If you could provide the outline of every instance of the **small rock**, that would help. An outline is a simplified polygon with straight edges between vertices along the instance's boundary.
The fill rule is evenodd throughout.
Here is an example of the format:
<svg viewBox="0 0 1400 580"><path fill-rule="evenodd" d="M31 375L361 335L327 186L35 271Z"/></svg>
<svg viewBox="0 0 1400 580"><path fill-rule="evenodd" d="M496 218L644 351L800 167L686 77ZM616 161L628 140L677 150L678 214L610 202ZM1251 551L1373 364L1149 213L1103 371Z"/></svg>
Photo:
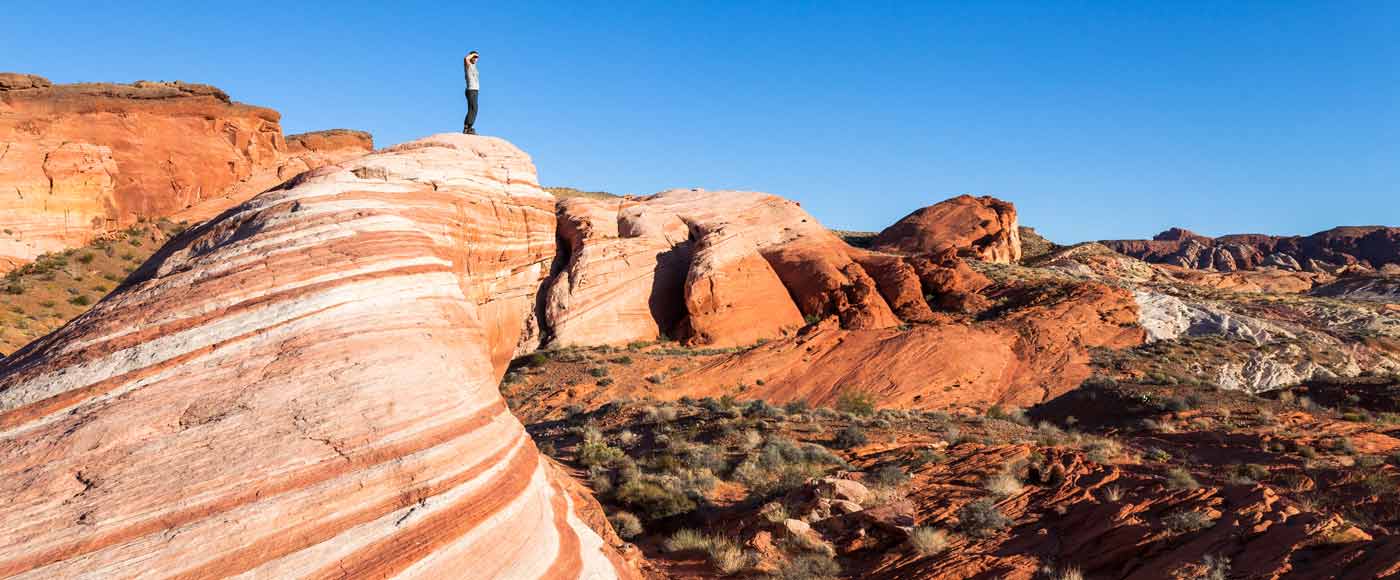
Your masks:
<svg viewBox="0 0 1400 580"><path fill-rule="evenodd" d="M846 500L860 504L866 501L869 496L869 490L862 484L852 480L832 478L828 477L817 481L816 488L818 495L835 500Z"/></svg>
<svg viewBox="0 0 1400 580"><path fill-rule="evenodd" d="M855 502L847 500L836 500L831 502L831 504L833 511L839 514L849 514L858 512L863 510L862 506Z"/></svg>

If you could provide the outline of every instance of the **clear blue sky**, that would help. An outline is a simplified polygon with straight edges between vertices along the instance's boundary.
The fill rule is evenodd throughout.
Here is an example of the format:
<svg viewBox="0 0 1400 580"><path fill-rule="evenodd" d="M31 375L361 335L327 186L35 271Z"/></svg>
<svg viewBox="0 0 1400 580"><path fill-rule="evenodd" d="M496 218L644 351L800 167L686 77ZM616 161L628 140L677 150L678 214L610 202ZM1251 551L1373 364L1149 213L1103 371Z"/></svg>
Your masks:
<svg viewBox="0 0 1400 580"><path fill-rule="evenodd" d="M483 52L480 131L507 138L533 155L544 183L625 193L649 193L671 187L742 188L774 192L798 200L830 227L878 230L916 208L964 192L995 195L1016 202L1023 221L1058 241L1147 236L1174 224L1209 234L1238 232L1307 233L1341 224L1400 224L1400 2L1028 2L668 2L664 3L388 2L49 2L2 0L5 34L0 36L0 69L38 73L60 82L177 79L215 84L242 101L279 109L288 133L338 126L370 130L381 146L459 128L463 112L461 56L471 48Z"/></svg>

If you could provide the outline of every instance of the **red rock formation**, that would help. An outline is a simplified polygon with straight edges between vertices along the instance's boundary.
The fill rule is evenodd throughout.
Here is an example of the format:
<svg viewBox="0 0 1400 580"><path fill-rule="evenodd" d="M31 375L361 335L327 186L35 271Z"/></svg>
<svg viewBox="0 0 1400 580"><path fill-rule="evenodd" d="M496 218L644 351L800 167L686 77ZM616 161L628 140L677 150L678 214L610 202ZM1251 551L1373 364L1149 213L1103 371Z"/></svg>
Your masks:
<svg viewBox="0 0 1400 580"><path fill-rule="evenodd" d="M848 328L886 328L900 324L871 278L851 256L858 254L793 202L766 193L696 190L673 190L648 197L603 199L571 198L559 202L559 235L568 253L567 262L549 286L541 320L554 346L611 344L651 340L663 334L680 338L698 338L683 334L716 322L708 301L686 301L687 277L698 267L704 276L714 267L693 262L697 242L692 235L722 229L739 250L751 245L777 276L789 297L772 290L749 295L742 286L717 290L730 298L728 311L758 313L787 298L805 316L838 316ZM725 322L732 328L746 327L760 338L772 338L792 321L784 305L775 320L737 319ZM737 343L741 337L721 337L711 327L700 341ZM687 327L686 317L697 316L710 319Z"/></svg>
<svg viewBox="0 0 1400 580"><path fill-rule="evenodd" d="M732 393L733 384L753 385L740 395L778 403L801 399L815 405L831 405L847 390L867 391L882 405L904 408L944 409L951 406L1004 404L1025 405L1037 403L1073 389L1090 375L1088 347L1125 348L1143 343L1145 333L1137 324L1137 304L1127 291L1094 282L1018 289L1006 298L1005 312L994 320L973 324L949 321L914 326L906 330L843 330L831 320L810 328L793 338L776 341L705 366L682 376L676 381L688 387L674 396L718 396Z"/></svg>
<svg viewBox="0 0 1400 580"><path fill-rule="evenodd" d="M761 339L770 339L788 334L805 324L803 317L775 272L748 238L731 232L727 224L714 227L697 226L694 254L685 283L686 333L692 344L722 347L752 344Z"/></svg>
<svg viewBox="0 0 1400 580"><path fill-rule="evenodd" d="M85 243L98 233L146 218L168 217L204 201L237 192L236 199L219 209L227 208L307 168L368 153L368 136L357 135L349 148L344 138L300 140L289 145L282 137L278 112L232 102L224 92L207 85L141 82L130 85L98 84L52 85L38 76L7 74L0 78L0 193L0 221L7 231L0 239L0 264L7 269L41 254Z"/></svg>
<svg viewBox="0 0 1400 580"><path fill-rule="evenodd" d="M0 576L113 578L155 574L173 577L498 577L605 578L632 573L576 513L567 485L542 457L496 391L536 289L554 253L553 199L539 189L529 158L503 140L441 134L350 162L313 171L175 239L108 298L63 328L6 359L0 369L0 568Z"/></svg>
<svg viewBox="0 0 1400 580"><path fill-rule="evenodd" d="M933 297L939 309L970 314L980 313L990 307L990 302L979 293L991 285L990 280L967 265L951 247L941 252L911 259L913 268L919 277L926 295Z"/></svg>
<svg viewBox="0 0 1400 580"><path fill-rule="evenodd" d="M875 239L872 246L874 250L912 254L925 254L952 247L962 255L997 263L1015 263L1021 260L1021 246L1014 205L988 196L976 197L962 195L913 212L881 232Z"/></svg>
<svg viewBox="0 0 1400 580"><path fill-rule="evenodd" d="M1337 273L1345 267L1359 265L1367 269L1379 269L1388 264L1400 264L1400 228L1366 226L1362 227L1340 227L1307 236L1272 236L1257 234L1237 234L1211 238L1177 228L1170 229L1149 240L1115 240L1101 242L1118 252L1150 262L1174 265L1188 268L1223 271L1252 270L1264 268L1314 272Z"/></svg>

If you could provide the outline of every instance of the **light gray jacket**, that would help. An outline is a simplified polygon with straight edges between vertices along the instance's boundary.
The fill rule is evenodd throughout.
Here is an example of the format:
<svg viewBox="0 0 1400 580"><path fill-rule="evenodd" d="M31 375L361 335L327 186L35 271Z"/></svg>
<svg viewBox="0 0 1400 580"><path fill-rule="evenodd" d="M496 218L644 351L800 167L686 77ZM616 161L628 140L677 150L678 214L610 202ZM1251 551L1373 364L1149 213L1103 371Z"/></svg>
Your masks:
<svg viewBox="0 0 1400 580"><path fill-rule="evenodd" d="M479 83L478 70L475 64L468 62L465 66L465 77L468 90L479 90Z"/></svg>

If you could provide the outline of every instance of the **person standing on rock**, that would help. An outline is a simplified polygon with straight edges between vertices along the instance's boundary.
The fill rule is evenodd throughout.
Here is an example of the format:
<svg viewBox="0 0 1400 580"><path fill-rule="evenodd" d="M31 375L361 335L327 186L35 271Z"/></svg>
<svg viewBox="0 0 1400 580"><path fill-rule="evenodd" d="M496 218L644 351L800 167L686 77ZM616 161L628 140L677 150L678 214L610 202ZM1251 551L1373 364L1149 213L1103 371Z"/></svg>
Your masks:
<svg viewBox="0 0 1400 580"><path fill-rule="evenodd" d="M468 111L464 121L463 133L475 135L474 124L477 116L478 104L479 83L478 72L476 64L479 58L478 51L472 51L464 58L465 78L467 87L466 92Z"/></svg>

